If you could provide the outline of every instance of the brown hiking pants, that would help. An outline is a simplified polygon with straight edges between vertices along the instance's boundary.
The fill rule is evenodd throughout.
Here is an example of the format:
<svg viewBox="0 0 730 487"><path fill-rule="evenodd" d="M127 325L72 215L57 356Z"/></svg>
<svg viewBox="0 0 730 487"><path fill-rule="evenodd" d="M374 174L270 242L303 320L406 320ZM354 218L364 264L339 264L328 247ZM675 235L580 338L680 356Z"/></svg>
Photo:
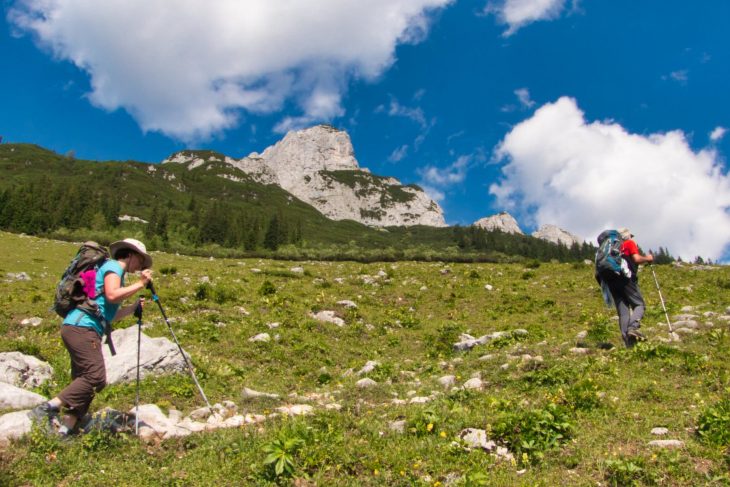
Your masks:
<svg viewBox="0 0 730 487"><path fill-rule="evenodd" d="M71 361L71 373L73 380L58 396L67 408L69 413L79 418L83 417L87 412L96 392L100 391L106 386L106 372L101 347L101 338L93 328L68 325L63 325L61 332L62 340L70 355Z"/></svg>

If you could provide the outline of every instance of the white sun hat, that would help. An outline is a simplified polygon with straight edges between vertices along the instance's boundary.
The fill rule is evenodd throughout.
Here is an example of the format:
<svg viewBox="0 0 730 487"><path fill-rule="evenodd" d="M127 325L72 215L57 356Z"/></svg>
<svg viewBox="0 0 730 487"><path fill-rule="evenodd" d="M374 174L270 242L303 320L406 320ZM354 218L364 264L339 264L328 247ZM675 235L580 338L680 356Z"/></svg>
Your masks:
<svg viewBox="0 0 730 487"><path fill-rule="evenodd" d="M152 267L152 257L147 253L146 246L141 241L131 238L126 238L126 239L112 243L110 246L111 257L116 258L116 253L123 249L129 249L141 255L143 258L142 268L145 269Z"/></svg>

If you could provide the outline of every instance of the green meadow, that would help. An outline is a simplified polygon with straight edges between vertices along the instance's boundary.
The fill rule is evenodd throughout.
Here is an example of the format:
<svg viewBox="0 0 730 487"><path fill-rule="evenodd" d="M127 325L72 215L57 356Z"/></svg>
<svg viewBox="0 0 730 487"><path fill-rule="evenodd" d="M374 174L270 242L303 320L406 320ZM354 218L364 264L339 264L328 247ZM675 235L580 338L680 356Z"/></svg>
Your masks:
<svg viewBox="0 0 730 487"><path fill-rule="evenodd" d="M197 375L211 403L233 400L241 413L268 415L286 404L310 404L314 414L294 417L272 416L261 423L145 443L132 435L95 432L63 442L36 431L0 451L0 485L115 485L119 486L258 485L335 486L614 485L726 485L730 483L730 267L657 265L656 272L670 316L693 314L699 326L671 342L656 287L648 268L639 277L648 306L642 329L649 340L629 350L623 348L614 311L604 306L589 263L467 264L411 261L374 263L208 258L155 252L156 290L181 344L191 356ZM79 245L0 232L0 352L20 351L49 362L54 369L53 379L34 391L51 397L70 381L69 357L59 338L59 318L49 311L56 283ZM141 386L141 401L186 414L204 405L189 375L146 378ZM110 385L95 398L92 411L108 407L126 412L135 405L135 383ZM485 429L490 439L512 452L512 459L502 459L480 449L467 449L458 436L466 428ZM145 334L170 338L168 328L154 304L144 309ZM461 353L452 348L463 333L478 337L500 331L509 333ZM242 398L243 387L280 395L280 399ZM317 321L312 315L331 310L345 325ZM673 439L683 442L677 449L649 446L650 440ZM482 389L463 389L464 382L479 377ZM38 327L20 325L23 318L42 317ZM366 376L378 385L359 389L355 383ZM369 360L379 363L371 372L356 375ZM260 332L272 335L269 342L248 341ZM455 386L444 387L437 379L454 375ZM669 429L661 438L650 433L657 426ZM25 272L31 280L15 280L10 275ZM131 317L116 327L136 326ZM352 300L356 308L337 303ZM403 431L392 428L399 420Z"/></svg>

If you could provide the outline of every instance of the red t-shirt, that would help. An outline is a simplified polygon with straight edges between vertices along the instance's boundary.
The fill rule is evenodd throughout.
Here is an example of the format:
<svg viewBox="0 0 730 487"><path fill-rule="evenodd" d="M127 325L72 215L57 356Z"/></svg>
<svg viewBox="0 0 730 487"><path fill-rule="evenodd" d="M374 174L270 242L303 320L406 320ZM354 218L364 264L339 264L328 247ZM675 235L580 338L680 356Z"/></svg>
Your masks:
<svg viewBox="0 0 730 487"><path fill-rule="evenodd" d="M623 256L628 257L635 254L639 254L639 250L637 244L632 240L627 240L622 243L621 248L621 252Z"/></svg>
<svg viewBox="0 0 730 487"><path fill-rule="evenodd" d="M621 252L631 271L631 279L635 281L637 280L637 275L638 265L636 264L631 256L636 254L640 254L637 244L632 240L630 239L623 242L621 246Z"/></svg>

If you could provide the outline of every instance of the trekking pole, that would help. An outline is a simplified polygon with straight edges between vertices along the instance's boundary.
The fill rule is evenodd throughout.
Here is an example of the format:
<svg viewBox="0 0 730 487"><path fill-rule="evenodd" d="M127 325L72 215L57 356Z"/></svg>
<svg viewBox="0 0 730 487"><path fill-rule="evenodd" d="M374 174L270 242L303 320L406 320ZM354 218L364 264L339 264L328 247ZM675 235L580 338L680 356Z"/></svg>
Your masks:
<svg viewBox="0 0 730 487"><path fill-rule="evenodd" d="M140 301L138 301L133 315L138 319L137 324L138 329L137 354L136 386L135 415L135 434L138 435L139 423L139 413L140 381L140 363L141 341L142 315L142 306Z"/></svg>
<svg viewBox="0 0 730 487"><path fill-rule="evenodd" d="M172 336L181 354L191 376L209 410L212 411L212 408L203 390L198 381L192 366L184 352L174 332L167 316L161 304L158 296L153 285L152 281L149 281L146 287L149 289L152 295L152 299L156 302Z"/></svg>
<svg viewBox="0 0 730 487"><path fill-rule="evenodd" d="M670 322L666 308L656 275L653 264L650 264L649 266L652 272L658 292L662 306L668 326L670 335L673 332L672 327Z"/></svg>

